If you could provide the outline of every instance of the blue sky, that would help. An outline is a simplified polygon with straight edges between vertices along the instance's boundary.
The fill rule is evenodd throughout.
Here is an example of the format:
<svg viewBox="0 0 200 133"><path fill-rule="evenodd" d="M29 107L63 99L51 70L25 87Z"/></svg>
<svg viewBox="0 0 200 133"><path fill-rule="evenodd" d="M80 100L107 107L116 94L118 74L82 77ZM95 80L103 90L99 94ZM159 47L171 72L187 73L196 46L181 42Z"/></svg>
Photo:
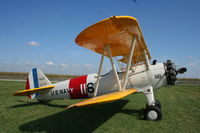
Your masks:
<svg viewBox="0 0 200 133"><path fill-rule="evenodd" d="M29 72L34 67L39 67L46 73L73 74L84 74L97 72L100 58L100 55L94 53L75 44L74 40L81 31L92 24L114 15L124 15L136 17L139 22L152 57L152 59L157 59L159 63L170 59L177 64L178 68L184 66L188 68L188 72L181 77L200 78L200 37L199 39L200 31L200 0L70 0L0 0L0 71ZM104 65L104 71L108 71L110 67L107 61Z"/></svg>

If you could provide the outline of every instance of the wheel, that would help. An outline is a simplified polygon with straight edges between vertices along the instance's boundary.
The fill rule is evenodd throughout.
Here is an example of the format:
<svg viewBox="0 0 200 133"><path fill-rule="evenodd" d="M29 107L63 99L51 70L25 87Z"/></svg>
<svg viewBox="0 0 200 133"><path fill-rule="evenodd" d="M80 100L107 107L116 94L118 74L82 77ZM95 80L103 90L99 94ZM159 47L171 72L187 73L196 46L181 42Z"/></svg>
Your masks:
<svg viewBox="0 0 200 133"><path fill-rule="evenodd" d="M148 106L144 112L144 118L147 120L154 121L158 121L162 119L162 114L161 109L157 106L149 106L149 108Z"/></svg>
<svg viewBox="0 0 200 133"><path fill-rule="evenodd" d="M157 98L155 101L155 105L161 109L161 104L159 100Z"/></svg>

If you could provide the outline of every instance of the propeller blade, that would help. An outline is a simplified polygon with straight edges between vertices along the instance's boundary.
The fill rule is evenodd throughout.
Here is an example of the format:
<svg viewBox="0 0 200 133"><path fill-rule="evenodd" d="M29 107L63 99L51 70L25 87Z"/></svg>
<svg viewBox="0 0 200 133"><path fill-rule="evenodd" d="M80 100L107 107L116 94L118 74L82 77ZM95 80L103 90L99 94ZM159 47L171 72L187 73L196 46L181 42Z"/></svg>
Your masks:
<svg viewBox="0 0 200 133"><path fill-rule="evenodd" d="M187 70L187 68L183 67L179 69L176 71L180 74L182 74L186 72Z"/></svg>

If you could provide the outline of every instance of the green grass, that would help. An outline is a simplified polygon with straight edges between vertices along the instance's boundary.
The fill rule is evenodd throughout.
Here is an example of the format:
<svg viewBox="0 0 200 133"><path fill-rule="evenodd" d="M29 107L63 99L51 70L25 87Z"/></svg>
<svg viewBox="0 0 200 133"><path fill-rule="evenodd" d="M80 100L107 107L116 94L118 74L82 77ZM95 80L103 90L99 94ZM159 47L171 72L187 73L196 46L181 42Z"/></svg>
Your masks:
<svg viewBox="0 0 200 133"><path fill-rule="evenodd" d="M160 100L162 104L163 119L161 121L157 122L146 121L142 119L142 110L145 106L146 102L145 98L143 94L135 94L118 101L110 103L66 110L63 108L80 100L60 100L53 101L47 104L39 104L36 100L31 100L25 97L14 97L12 93L24 88L25 82L18 82L0 81L0 133L32 132L44 132L48 133L59 132L66 132L64 133L75 132L86 133L93 132L102 133L106 132L117 133L125 133L127 132L138 133L198 133L200 130L200 85L184 85L162 88L156 91L155 92L156 98Z"/></svg>

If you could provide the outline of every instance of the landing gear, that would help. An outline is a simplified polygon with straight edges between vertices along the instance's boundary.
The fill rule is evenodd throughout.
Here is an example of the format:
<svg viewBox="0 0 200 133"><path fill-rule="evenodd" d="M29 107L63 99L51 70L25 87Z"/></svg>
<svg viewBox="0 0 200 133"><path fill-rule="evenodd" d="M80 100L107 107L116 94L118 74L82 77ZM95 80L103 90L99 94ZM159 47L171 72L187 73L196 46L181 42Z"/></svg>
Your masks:
<svg viewBox="0 0 200 133"><path fill-rule="evenodd" d="M161 104L159 100L157 98L154 103L155 105L161 109ZM148 106L148 104L146 104L146 109Z"/></svg>
<svg viewBox="0 0 200 133"><path fill-rule="evenodd" d="M158 121L162 119L162 113L161 109L157 106L149 106L145 109L144 114L144 116L145 120L156 121Z"/></svg>
<svg viewBox="0 0 200 133"><path fill-rule="evenodd" d="M155 105L161 109L161 104L159 100L157 98L155 101Z"/></svg>
<svg viewBox="0 0 200 133"><path fill-rule="evenodd" d="M156 101L154 98L153 87L149 86L145 88L142 91L145 95L147 99L147 103L146 108L144 111L144 119L152 121L158 121L162 119L162 116L161 105L160 101L156 99Z"/></svg>

